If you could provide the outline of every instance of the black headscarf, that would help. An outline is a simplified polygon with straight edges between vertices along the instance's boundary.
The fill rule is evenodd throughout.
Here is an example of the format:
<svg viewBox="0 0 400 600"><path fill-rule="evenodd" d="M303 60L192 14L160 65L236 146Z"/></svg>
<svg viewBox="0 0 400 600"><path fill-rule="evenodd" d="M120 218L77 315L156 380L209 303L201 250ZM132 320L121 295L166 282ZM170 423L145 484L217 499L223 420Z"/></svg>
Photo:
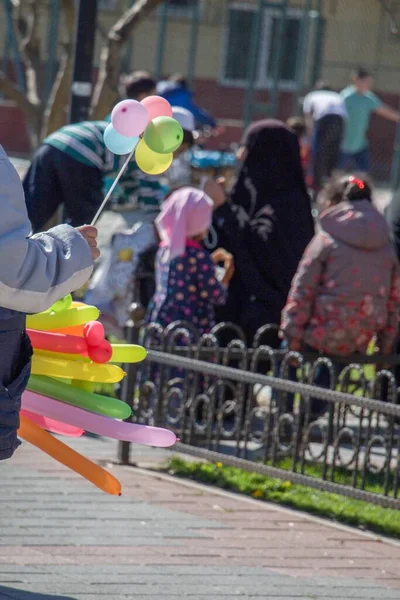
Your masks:
<svg viewBox="0 0 400 600"><path fill-rule="evenodd" d="M258 121L249 126L244 133L241 144L246 148L246 156L238 174L231 196L232 203L242 207L251 218L267 204L271 202L275 203L276 197L284 193L292 193L297 192L304 195L309 201L301 161L299 144L297 135L281 121L271 119Z"/></svg>
<svg viewBox="0 0 400 600"><path fill-rule="evenodd" d="M244 133L242 145L246 147L246 154L231 193L231 202L216 212L214 222L219 230L220 242L233 252L237 269L232 288L238 313L246 321L246 310L255 322L248 326L242 322L242 326L252 331L266 323L279 324L281 311L286 301L291 282L303 253L314 234L314 224L311 212L311 206L302 169L298 139L295 133L280 121L264 120L252 124ZM238 294L242 298L238 304Z"/></svg>

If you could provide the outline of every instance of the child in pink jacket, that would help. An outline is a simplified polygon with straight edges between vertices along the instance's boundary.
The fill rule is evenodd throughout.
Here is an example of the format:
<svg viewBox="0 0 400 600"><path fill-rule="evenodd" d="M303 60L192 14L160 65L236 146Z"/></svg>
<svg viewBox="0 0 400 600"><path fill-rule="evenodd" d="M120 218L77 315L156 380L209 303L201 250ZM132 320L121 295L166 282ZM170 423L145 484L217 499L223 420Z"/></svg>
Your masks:
<svg viewBox="0 0 400 600"><path fill-rule="evenodd" d="M324 354L340 356L347 356L354 353L365 353L374 334L378 334L378 345L382 354L390 354L397 334L399 318L400 284L400 274L397 260L389 238L389 229L383 216L372 206L371 189L367 182L351 177L347 177L327 186L323 193L328 208L320 216L320 229L307 248L293 280L287 303L283 311L281 328L289 344L290 349L299 350L306 346Z"/></svg>
<svg viewBox="0 0 400 600"><path fill-rule="evenodd" d="M315 351L335 357L342 357L357 353L365 354L372 338L376 334L380 352L387 355L391 352L398 332L400 300L400 275L398 261L390 241L388 227L384 218L373 206L371 188L367 182L351 176L330 183L321 193L326 209L320 216L320 229L306 249L293 281L286 306L283 310L281 328L289 349Z"/></svg>

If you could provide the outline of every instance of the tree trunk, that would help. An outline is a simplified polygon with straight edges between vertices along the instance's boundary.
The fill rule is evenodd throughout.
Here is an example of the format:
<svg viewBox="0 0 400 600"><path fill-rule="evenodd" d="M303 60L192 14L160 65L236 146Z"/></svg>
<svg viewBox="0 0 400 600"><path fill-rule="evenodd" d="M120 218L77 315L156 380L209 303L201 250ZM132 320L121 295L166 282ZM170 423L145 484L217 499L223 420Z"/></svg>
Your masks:
<svg viewBox="0 0 400 600"><path fill-rule="evenodd" d="M0 70L0 89L8 99L15 101L23 111L26 117L28 134L31 148L35 148L38 144L42 118L43 109L39 91L41 87L38 79L40 71L40 42L38 34L38 24L44 0L27 0L15 4L16 9L13 14L15 36L19 37L19 48L25 69L27 89L26 93Z"/></svg>
<svg viewBox="0 0 400 600"><path fill-rule="evenodd" d="M134 30L163 0L136 0L135 4L128 10L124 14L111 29L108 34L108 39L106 44L101 53L99 73L97 82L93 96L91 117L94 119L103 119L110 111L118 100L119 96L118 88L120 76L121 54L121 49Z"/></svg>
<svg viewBox="0 0 400 600"><path fill-rule="evenodd" d="M75 4L74 0L62 0L62 6L64 18L64 28L67 32L67 38L64 44L63 54L60 65L50 96L46 109L44 119L41 135L42 139L65 125L67 121L67 117L70 98L72 75L74 59L73 48L73 37L75 25Z"/></svg>
<svg viewBox="0 0 400 600"><path fill-rule="evenodd" d="M25 115L26 119L30 145L32 149L36 147L38 139L38 133L41 119L40 108L31 104L21 89L13 82L0 70L0 90L6 98L13 101L21 108Z"/></svg>
<svg viewBox="0 0 400 600"><path fill-rule="evenodd" d="M39 144L40 132L43 115L43 106L39 91L41 89L40 74L41 64L39 30L39 24L43 6L43 0L26 0L20 3L20 18L19 22L24 29L20 45L21 56L25 67L25 73L27 90L26 96L31 106L36 108L36 118L33 123L31 119L28 123L28 131L31 143L35 147Z"/></svg>

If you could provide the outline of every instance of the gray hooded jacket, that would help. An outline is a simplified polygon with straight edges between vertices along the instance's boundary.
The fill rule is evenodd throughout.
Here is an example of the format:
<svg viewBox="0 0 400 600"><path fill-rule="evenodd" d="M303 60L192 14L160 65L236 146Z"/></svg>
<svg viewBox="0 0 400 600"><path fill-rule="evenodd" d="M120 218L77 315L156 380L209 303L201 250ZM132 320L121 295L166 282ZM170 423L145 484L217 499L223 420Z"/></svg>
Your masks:
<svg viewBox="0 0 400 600"><path fill-rule="evenodd" d="M0 145L0 205L2 210L0 220L0 460L9 459L20 443L17 436L22 395L26 387L30 373L31 346L25 331L25 314L40 312L47 309L55 302L67 294L81 287L92 274L93 262L88 244L78 231L67 225L58 226L46 233L30 237L31 227L27 213L22 185L18 175Z"/></svg>
<svg viewBox="0 0 400 600"><path fill-rule="evenodd" d="M14 317L9 310L25 313L36 313L47 309L55 302L67 294L81 287L89 278L93 269L93 262L88 244L78 231L67 225L58 226L45 233L30 237L31 228L26 209L23 190L19 176L0 145L0 205L1 209L0 226L0 308L0 331L2 320Z"/></svg>

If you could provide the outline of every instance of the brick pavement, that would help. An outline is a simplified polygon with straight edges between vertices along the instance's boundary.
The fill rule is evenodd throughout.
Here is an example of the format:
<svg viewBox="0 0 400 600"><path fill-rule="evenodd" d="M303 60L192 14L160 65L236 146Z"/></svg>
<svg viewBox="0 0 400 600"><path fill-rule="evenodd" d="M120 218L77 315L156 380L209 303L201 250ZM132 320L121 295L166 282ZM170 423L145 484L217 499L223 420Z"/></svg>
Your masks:
<svg viewBox="0 0 400 600"><path fill-rule="evenodd" d="M400 598L400 546L345 528L338 528L296 512L142 470L110 465L123 484L123 497L108 497L25 443L12 460L0 465L0 600L31 600L129 600L176 600L177 595L192 600L222 600L260 598L279 600L330 600L337 599L387 600ZM116 446L110 441L83 438L71 444L87 455L105 461L115 458ZM133 451L139 463L160 460L164 453L138 448Z"/></svg>
<svg viewBox="0 0 400 600"><path fill-rule="evenodd" d="M345 528L337 528L295 512L139 470L113 466L113 472L123 481L124 493L121 498L108 497L29 446L25 444L13 460L0 465L0 600L94 600L98 599L123 600L142 598L149 600L176 600L177 595L192 600L271 598L275 600L330 600L337 599L387 600L400 598L400 546ZM108 441L85 438L71 444L90 456L106 462L116 456L115 444ZM163 453L136 448L134 452L140 462L152 462L163 457ZM380 198L382 205L388 201L386 195Z"/></svg>

